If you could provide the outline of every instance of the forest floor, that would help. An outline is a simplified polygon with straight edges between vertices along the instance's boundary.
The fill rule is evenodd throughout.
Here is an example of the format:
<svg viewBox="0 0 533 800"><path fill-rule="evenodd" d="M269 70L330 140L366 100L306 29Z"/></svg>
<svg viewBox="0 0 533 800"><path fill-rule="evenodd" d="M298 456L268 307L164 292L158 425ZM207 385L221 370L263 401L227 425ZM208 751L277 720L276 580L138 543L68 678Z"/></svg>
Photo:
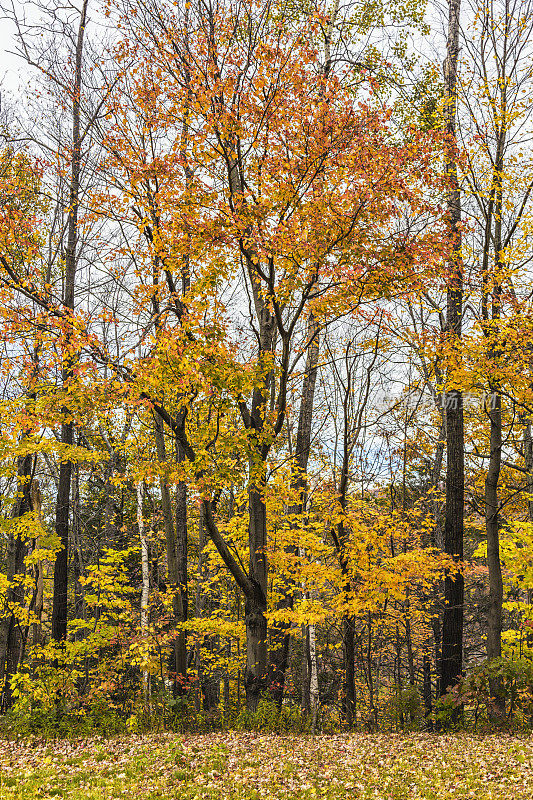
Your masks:
<svg viewBox="0 0 533 800"><path fill-rule="evenodd" d="M479 737L463 735L350 735L285 737L258 734L229 732L209 735L156 734L152 735L50 742L0 742L0 799L29 800L35 798L73 798L81 800L201 800L304 800L311 797L338 800L349 798L395 800L459 800L464 797L479 800L529 800L533 797L533 739L502 736Z"/></svg>

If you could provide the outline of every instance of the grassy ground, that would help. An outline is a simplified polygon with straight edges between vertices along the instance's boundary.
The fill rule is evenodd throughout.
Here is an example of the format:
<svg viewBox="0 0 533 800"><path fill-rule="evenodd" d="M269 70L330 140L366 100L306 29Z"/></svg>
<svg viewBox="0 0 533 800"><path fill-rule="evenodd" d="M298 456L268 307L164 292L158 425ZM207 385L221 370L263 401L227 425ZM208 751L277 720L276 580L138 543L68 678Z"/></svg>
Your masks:
<svg viewBox="0 0 533 800"><path fill-rule="evenodd" d="M215 800L286 800L310 798L337 800L348 798L395 800L459 800L463 798L514 800L531 800L533 796L533 738L412 735L352 735L297 737L228 733L197 736L172 734L120 737L109 740L60 741L55 743L17 743L0 741L0 800L29 800L35 798L73 798L81 800L171 800L190 800L204 798Z"/></svg>

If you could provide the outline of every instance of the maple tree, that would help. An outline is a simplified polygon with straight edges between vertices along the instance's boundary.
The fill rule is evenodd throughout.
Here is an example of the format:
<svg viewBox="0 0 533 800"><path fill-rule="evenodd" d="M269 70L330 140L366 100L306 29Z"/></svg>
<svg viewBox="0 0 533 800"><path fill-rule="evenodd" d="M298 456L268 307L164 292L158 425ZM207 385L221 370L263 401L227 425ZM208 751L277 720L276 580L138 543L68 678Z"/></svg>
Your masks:
<svg viewBox="0 0 533 800"><path fill-rule="evenodd" d="M232 556L216 528L210 500L205 500L206 528L247 599L248 652L247 683L252 705L256 705L267 679L266 620L266 507L263 499L269 450L284 424L291 351L301 317L311 309L314 317L338 314L351 283L359 295L380 296L381 285L401 280L401 274L388 278L387 263L405 264L405 280L418 279L415 264L438 237L426 233L406 239L403 231L386 231L386 223L398 213L390 202L395 195L410 203L415 214L431 213L431 204L418 187L408 188L410 170L419 171L423 160L431 171L432 154L423 135L417 148L386 139L386 115L362 105L365 132L349 93L336 76L317 75L313 63L316 58L302 30L289 33L279 20L244 4L236 16L214 11L198 16L196 31L192 20L167 19L157 41L152 27L145 31L148 62L141 60L142 28L136 28L135 48L138 60L135 77L128 76L128 96L143 110L143 128L132 148L128 107L114 106L115 125L106 136L111 172L118 171L128 206L134 197L137 224L149 244L149 269L166 276L166 289L177 306L173 277L175 260L187 257L189 269L199 270L194 280L201 286L215 273L231 280L228 263L239 258L253 305L252 326L257 329L258 349L255 361L250 406L241 385L232 390L246 433L250 473L250 572L248 577ZM177 394L179 420L170 425L188 460L197 461L196 451L186 432L187 401ZM186 118L193 148L182 135L172 143L171 133ZM185 304L175 308L181 328L166 327L166 337L181 335ZM368 239L368 221L381 219L381 232L376 240ZM249 35L242 41L233 35L236 19ZM127 39L121 46L120 57L128 63ZM386 145L387 162L374 157ZM301 94L301 87L315 84L315 92ZM204 480L205 470L196 469L196 481ZM159 278L154 278L154 291L160 292ZM312 141L305 133L314 129Z"/></svg>
<svg viewBox="0 0 533 800"><path fill-rule="evenodd" d="M523 92L530 75L523 61L531 17L528 6L462 10L473 25L461 32L458 3L452 2L444 84L434 63L413 68L413 97L407 97L399 64L364 39L380 30L376 8L368 18L337 3L313 6L245 1L171 4L152 1L103 8L114 34L100 43L87 3L65 14L66 39L49 61L38 61L25 28L18 26L25 56L43 75L47 108L60 101L73 127L54 144L50 122L42 123L42 147L23 147L8 130L0 159L0 255L2 355L0 658L2 708L29 719L43 709L55 721L101 715L140 730L159 716L165 725L222 713L232 720L292 719L294 724L404 728L458 723L462 706L467 720L487 637L487 719L501 724L519 659L530 655L529 527L533 507L529 267L531 173L517 134L529 119ZM397 42L394 59L408 47Z"/></svg>

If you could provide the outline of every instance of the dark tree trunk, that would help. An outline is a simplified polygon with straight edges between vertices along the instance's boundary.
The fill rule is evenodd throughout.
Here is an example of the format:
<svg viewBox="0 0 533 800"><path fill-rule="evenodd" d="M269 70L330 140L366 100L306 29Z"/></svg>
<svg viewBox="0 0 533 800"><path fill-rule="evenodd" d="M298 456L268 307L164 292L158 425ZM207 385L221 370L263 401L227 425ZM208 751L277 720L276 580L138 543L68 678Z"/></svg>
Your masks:
<svg viewBox="0 0 533 800"><path fill-rule="evenodd" d="M245 675L245 685L248 709L255 712L261 697L266 695L268 687L268 647L266 614L268 569L267 552L267 514L265 498L267 459L271 444L264 441L265 424L268 414L268 400L274 380L270 356L275 351L276 321L261 292L257 271L257 258L253 252L249 252L247 258L248 272L252 286L259 331L258 367L264 381L254 387L248 422L250 447L249 477L250 483L248 495L249 511L249 578L252 590L245 593L245 620L247 636L247 655ZM283 415L279 415L279 422L283 421Z"/></svg>
<svg viewBox="0 0 533 800"><path fill-rule="evenodd" d="M203 710L208 712L218 708L220 701L220 682L218 673L205 678L203 678L201 682L201 687ZM218 641L218 637L211 637L207 647L213 650L217 650Z"/></svg>
<svg viewBox="0 0 533 800"><path fill-rule="evenodd" d="M176 488L175 522L176 534L175 540L177 576L181 598L181 612L183 621L187 621L188 617L188 568L187 555L188 539L187 516L187 485L184 481L180 481ZM179 630L178 635L178 662L183 682L187 676L187 630ZM177 443L177 456L180 463L185 457L179 443Z"/></svg>
<svg viewBox="0 0 533 800"><path fill-rule="evenodd" d="M489 599L487 637L487 655L488 659L501 657L502 608L503 594L502 574L499 550L499 535L498 514L499 510L498 485L501 463L502 434L501 419L501 398L499 394L492 396L492 407L489 413L490 421L490 454L489 465L485 482L485 502L487 545L487 561L489 572Z"/></svg>
<svg viewBox="0 0 533 800"><path fill-rule="evenodd" d="M446 513L444 551L458 561L462 561L463 557L464 472L464 436L463 427L462 396L460 392L453 392L454 397L461 409L451 411L447 409L448 424L447 437L447 445L448 461L446 483ZM440 696L444 695L449 688L456 685L462 673L464 594L464 579L460 572L445 576L445 603L441 634Z"/></svg>
<svg viewBox="0 0 533 800"><path fill-rule="evenodd" d="M187 486L185 482L180 481L176 488L176 502L175 511L176 533L176 552L179 583L182 600L183 614L184 621L188 619L188 576L187 553L188 540L187 517Z"/></svg>
<svg viewBox="0 0 533 800"><path fill-rule="evenodd" d="M74 471L72 494L72 535L71 542L73 550L74 576L74 615L76 619L86 619L85 612L85 600L84 587L81 580L84 575L84 565L82 551L81 528L80 490L79 481L79 468L76 464ZM83 629L77 629L74 635L76 640L80 640L84 638L85 634Z"/></svg>
<svg viewBox="0 0 533 800"><path fill-rule="evenodd" d="M408 662L409 680L410 686L415 686L415 666L412 637L410 611L409 587L406 588L406 601L404 607L406 641Z"/></svg>
<svg viewBox="0 0 533 800"><path fill-rule="evenodd" d="M489 577L489 604L487 618L487 658L492 659L501 658L502 613L503 601L503 585L499 541L499 509L498 486L501 465L502 431L501 396L495 392L490 399L490 458L485 483L485 507L487 546L487 561ZM501 695L501 681L493 679L490 683L495 709L491 716L495 718L500 717L505 711L504 701Z"/></svg>
<svg viewBox="0 0 533 800"><path fill-rule="evenodd" d="M245 596L245 620L247 632L247 663L245 677L247 695L247 707L251 710L256 709L260 698L263 693L266 681L267 653L267 644L266 640L267 624L265 615L266 607L266 593L254 577L247 575L240 564L233 555L219 531L214 519L212 502L204 499L202 503L202 512L204 524L209 535L225 564ZM258 575L257 559L255 565L251 565L251 572L253 567ZM266 558L263 563L266 568Z"/></svg>
<svg viewBox="0 0 533 800"><path fill-rule="evenodd" d="M405 719L403 709L402 695L403 693L402 668L402 643L400 636L398 624L396 624L395 635L395 644L396 656L395 660L396 672L396 689L398 701L398 720L400 729L403 731L405 727Z"/></svg>
<svg viewBox="0 0 533 800"><path fill-rule="evenodd" d="M250 575L254 590L252 595L245 598L245 620L247 635L247 656L245 676L245 684L248 708L252 711L256 710L260 698L266 693L268 656L266 609L267 581L268 568L266 552L267 539L266 534L266 508L263 495L264 483L256 479L249 493L249 531Z"/></svg>
<svg viewBox="0 0 533 800"><path fill-rule="evenodd" d="M435 615L431 623L434 645L434 653L436 677L435 686L435 698L439 698L441 696L440 689L441 678L440 673L440 669L442 665L441 655L442 627L440 619L438 615Z"/></svg>
<svg viewBox="0 0 533 800"><path fill-rule="evenodd" d="M230 671L226 670L223 681L223 696L224 710L226 713L229 712L231 703L230 700L230 679L229 672ZM231 645L231 639L228 639L226 647L226 657L230 663L232 650Z"/></svg>
<svg viewBox="0 0 533 800"><path fill-rule="evenodd" d="M343 619L343 641L345 666L344 675L344 713L347 726L351 728L355 725L357 720L356 703L355 665L355 618L351 616L346 615Z"/></svg>
<svg viewBox="0 0 533 800"><path fill-rule="evenodd" d="M450 0L447 51L444 73L445 85L447 149L446 156L446 173L449 181L448 196L448 210L453 246L448 283L447 302L446 334L451 345L455 347L459 346L462 330L463 292L463 264L461 254L461 202L457 168L456 114L457 108L457 68L459 45L460 0ZM445 528L444 533L444 551L460 562L463 556L464 510L464 438L463 399L461 390L454 389L445 396L447 459ZM445 577L445 604L442 628L440 679L440 695L444 694L459 681L462 671L463 643L464 583L462 573L456 572Z"/></svg>
<svg viewBox="0 0 533 800"><path fill-rule="evenodd" d="M39 560L34 566L35 588L34 592L35 596L34 609L36 620L33 624L32 629L32 643L34 647L42 644L42 617L44 606L44 586L43 563ZM33 479L31 486L31 501L32 509L35 513L38 520L42 525L42 498L38 481ZM39 546L38 540L34 540L34 548Z"/></svg>
<svg viewBox="0 0 533 800"><path fill-rule="evenodd" d="M345 699L344 712L347 725L351 728L356 722L355 652L355 618L346 611L343 618L344 662L344 691ZM350 461L354 440L350 432L349 417L349 410L352 380L352 376L349 372L343 400L343 458L338 490L340 508L344 514L347 508L350 473ZM344 580L343 592L347 603L353 589L347 555L348 533L342 520L333 533L334 540Z"/></svg>
<svg viewBox="0 0 533 800"><path fill-rule="evenodd" d="M177 552L177 542L172 511L171 498L169 486L164 476L160 476L161 502L166 545L168 584L172 594L172 604L174 623L178 625L185 620L185 614L183 606L179 564ZM187 674L187 655L185 633L177 629L172 642L172 647L169 662L169 671L173 679L174 695L184 694L186 686ZM157 453L160 464L164 464L166 457L166 452L163 425L160 417L156 412L155 417L155 436Z"/></svg>
<svg viewBox="0 0 533 800"><path fill-rule="evenodd" d="M499 535L499 484L502 455L502 400L498 375L501 347L498 341L501 314L502 270L505 260L502 241L502 215L504 211L502 181L507 126L506 109L506 78L502 77L502 118L497 127L497 143L485 230L485 236L482 271L483 288L482 309L483 328L487 342L488 380L489 392L486 407L489 422L490 444L489 460L485 482L485 518L487 541L487 560L489 583L489 603L487 619L487 659L501 658L502 611L503 605L503 587ZM502 693L502 680L494 678L489 681L492 699L489 715L493 721L501 721L505 711L505 703ZM490 275L490 255L493 251L493 276ZM509 20L505 17L505 36L507 37ZM503 63L504 77L507 63Z"/></svg>
<svg viewBox="0 0 533 800"><path fill-rule="evenodd" d="M64 306L72 312L74 308L75 282L77 262L78 224L81 160L80 100L81 96L83 48L88 0L83 0L76 46L74 84L72 98L72 152L70 190L67 232L67 243L65 257ZM58 642L65 641L67 634L68 557L70 502L72 464L70 460L61 461L56 508L55 530L62 546L57 555L54 568L54 582L52 620L52 638ZM73 357L69 351L67 338L67 346L63 358L62 379L63 385L67 384L72 375ZM73 421L63 423L61 430L61 444L72 447L74 430ZM65 407L62 412L67 416L70 411Z"/></svg>
<svg viewBox="0 0 533 800"><path fill-rule="evenodd" d="M58 642L65 641L67 636L68 586L68 554L69 532L70 490L71 485L72 463L69 461L65 461L60 464L59 483L56 505L56 521L55 528L61 544L61 548L57 554L54 567L54 583L52 621L52 638ZM62 444L73 445L73 424L62 425L61 438Z"/></svg>
<svg viewBox="0 0 533 800"><path fill-rule="evenodd" d="M373 730L377 728L378 720L377 710L375 704L375 695L373 669L372 648L372 616L370 612L368 612L368 626L367 649L366 659L367 663L369 698L369 715L367 723L369 729Z"/></svg>
<svg viewBox="0 0 533 800"><path fill-rule="evenodd" d="M27 548L25 540L12 529L16 523L12 522L8 536L7 550L6 579L11 584L6 592L5 604L0 621L0 710L4 711L12 706L12 698L10 680L18 668L22 644L22 635L21 623L9 609L10 604L24 605L24 584L16 578L22 578L24 571L24 560ZM30 484L32 469L32 456L19 457L18 468L18 482L17 486L19 495L14 504L10 515L13 522L32 510Z"/></svg>
<svg viewBox="0 0 533 800"><path fill-rule="evenodd" d="M196 661L202 708L207 712L219 706L220 696L220 670L212 668L212 659L208 660L210 671L206 673L201 655L204 650L216 654L220 648L220 640L218 636L209 635L203 637L202 643L198 642L196 649ZM205 515L203 505L200 509L198 531L199 544L198 577L196 595L196 616L201 619L204 615L209 616L219 605L209 594L204 592L204 588L208 585L213 576L209 569L204 552L206 539L204 519Z"/></svg>
<svg viewBox="0 0 533 800"><path fill-rule="evenodd" d="M348 611L344 613L342 624L343 632L344 666L344 696L343 711L348 727L352 727L356 722L355 654L355 619ZM349 371L344 389L343 406L343 454L341 472L338 487L338 501L343 516L347 509L350 474L350 459L355 440L350 424L349 415L352 388L352 375ZM345 602L349 602L349 598L353 588L347 554L348 534L342 519L331 532L339 561L344 581L343 590Z"/></svg>
<svg viewBox="0 0 533 800"><path fill-rule="evenodd" d="M490 446L489 461L485 483L485 517L487 541L487 560L489 583L489 603L487 619L487 659L501 658L501 647L503 604L503 584L500 554L499 527L499 493L498 488L501 470L502 450L502 399L497 377L489 380L490 391L487 404L490 429ZM501 314L501 270L504 260L502 252L502 181L504 132L498 144L494 185L495 209L494 250L494 277L492 291L492 326L487 326L486 333L489 340L488 355L490 364L493 359L497 370L502 348L495 340L499 333L498 327ZM495 678L490 680L490 684L493 706L489 711L489 716L495 721L501 721L505 711L505 701L502 695L502 679Z"/></svg>
<svg viewBox="0 0 533 800"><path fill-rule="evenodd" d="M291 479L291 491L297 495L297 502L288 508L288 515L301 516L304 512L307 495L307 472L311 442L313 410L319 352L319 344L317 326L312 314L308 322L308 340L310 344L308 350L299 412L294 463ZM270 678L271 694L278 707L282 705L290 648L290 622L278 622L272 626L271 674ZM294 602L294 587L291 582L283 591L278 604L278 610L292 609ZM288 546L286 551L293 555L297 554L297 544Z"/></svg>
<svg viewBox="0 0 533 800"><path fill-rule="evenodd" d="M433 731L433 725L431 717L432 713L432 697L431 674L431 661L428 652L425 652L423 656L423 689L424 711L426 726L429 731Z"/></svg>

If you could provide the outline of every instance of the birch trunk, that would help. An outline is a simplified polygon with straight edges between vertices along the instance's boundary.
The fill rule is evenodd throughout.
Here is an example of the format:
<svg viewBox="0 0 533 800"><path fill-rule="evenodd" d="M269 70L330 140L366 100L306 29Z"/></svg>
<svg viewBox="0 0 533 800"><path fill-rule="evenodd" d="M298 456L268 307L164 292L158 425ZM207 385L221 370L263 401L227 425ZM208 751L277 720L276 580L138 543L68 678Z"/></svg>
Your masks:
<svg viewBox="0 0 533 800"><path fill-rule="evenodd" d="M309 680L310 689L309 693L310 699L310 708L312 720L312 731L315 732L317 725L319 702L318 667L317 663L316 634L315 627L312 623L308 628L309 654L310 673Z"/></svg>
<svg viewBox="0 0 533 800"><path fill-rule="evenodd" d="M137 520L139 535L141 546L141 564L142 582L140 612L140 621L141 633L143 637L147 637L148 627L148 614L149 604L150 582L149 551L148 540L145 534L145 529L143 515L143 487L142 483L138 483L136 488L137 510ZM143 696L145 712L150 715L150 683L149 672L145 669L142 674Z"/></svg>

